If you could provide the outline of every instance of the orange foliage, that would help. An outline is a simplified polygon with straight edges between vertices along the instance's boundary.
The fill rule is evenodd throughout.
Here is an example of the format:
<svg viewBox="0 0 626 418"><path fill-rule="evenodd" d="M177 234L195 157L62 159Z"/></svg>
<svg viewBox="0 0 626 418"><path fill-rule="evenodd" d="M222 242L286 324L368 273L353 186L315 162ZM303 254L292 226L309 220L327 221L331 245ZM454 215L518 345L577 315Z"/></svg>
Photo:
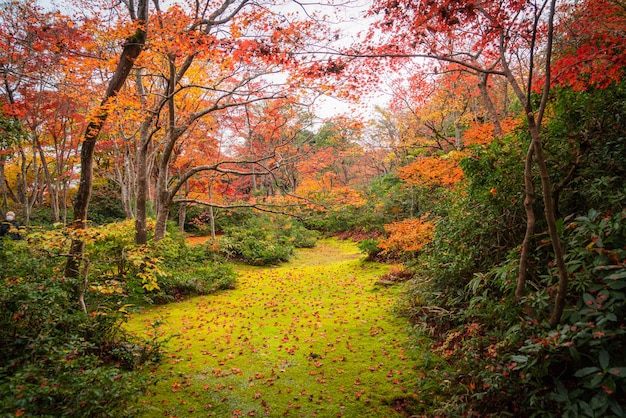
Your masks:
<svg viewBox="0 0 626 418"><path fill-rule="evenodd" d="M416 161L406 166L402 167L398 170L398 176L409 184L420 186L439 186L452 188L464 177L463 173L458 163L463 154L459 152L452 152L444 156L429 156L420 158Z"/></svg>
<svg viewBox="0 0 626 418"><path fill-rule="evenodd" d="M412 218L393 223L385 226L385 230L389 234L387 238L382 240L378 244L385 254L396 252L408 252L419 251L428 243L432 240L434 232L434 224L426 220L430 214L426 214L419 218Z"/></svg>
<svg viewBox="0 0 626 418"><path fill-rule="evenodd" d="M319 179L308 178L304 179L298 187L297 191L299 195L314 202L329 206L342 207L352 206L357 207L363 206L366 202L361 193L348 186L344 186L336 182L334 174L328 171Z"/></svg>
<svg viewBox="0 0 626 418"><path fill-rule="evenodd" d="M486 123L474 122L470 124L469 128L464 131L463 136L463 141L465 145L486 145L492 142L495 137L494 132L494 125L490 122ZM500 122L504 135L509 133L519 125L519 120L509 118Z"/></svg>

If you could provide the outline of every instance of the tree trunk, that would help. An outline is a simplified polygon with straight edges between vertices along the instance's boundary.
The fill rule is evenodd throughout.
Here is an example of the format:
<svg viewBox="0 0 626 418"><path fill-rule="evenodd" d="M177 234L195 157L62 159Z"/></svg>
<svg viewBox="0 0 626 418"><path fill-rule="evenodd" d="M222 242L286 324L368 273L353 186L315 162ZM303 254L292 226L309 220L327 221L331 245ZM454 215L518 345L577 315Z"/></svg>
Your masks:
<svg viewBox="0 0 626 418"><path fill-rule="evenodd" d="M185 232L185 228L186 214L187 205L184 201L180 203L179 212L179 220L178 218L179 229L181 232ZM187 197L188 191L188 181L185 181L183 194L184 194L183 198Z"/></svg>
<svg viewBox="0 0 626 418"><path fill-rule="evenodd" d="M59 222L60 217L59 216L58 190L55 186L52 181L52 177L48 166L45 153L37 137L36 144L40 157L45 178L46 186L48 190L49 197L53 220L55 222Z"/></svg>
<svg viewBox="0 0 626 418"><path fill-rule="evenodd" d="M154 240L158 241L164 238L166 234L167 221L169 216L169 209L171 204L171 200L169 198L169 193L166 187L163 187L163 182L158 182L156 194L159 203L159 207L157 212L157 216L155 228Z"/></svg>
<svg viewBox="0 0 626 418"><path fill-rule="evenodd" d="M8 208L8 194L6 184L5 165L6 157L4 156L0 156L0 187L1 195L0 208Z"/></svg>
<svg viewBox="0 0 626 418"><path fill-rule="evenodd" d="M165 140L165 145L161 153L161 159L158 164L158 174L155 195L157 210L157 218L155 228L154 240L157 241L164 238L166 234L167 221L173 197L168 190L169 176L169 167L174 146L183 131L176 130L176 112L174 100L174 92L177 80L177 73L175 65L175 56L169 55L169 76L167 89L168 127Z"/></svg>
<svg viewBox="0 0 626 418"><path fill-rule="evenodd" d="M137 187L135 223L135 242L139 245L147 244L147 204L149 184L147 153L150 139L149 127L152 120L144 121L140 133L140 143L137 152L137 160L136 164L137 170Z"/></svg>
<svg viewBox="0 0 626 418"><path fill-rule="evenodd" d="M98 136L108 116L106 105L110 99L116 96L123 86L133 66L135 60L141 52L145 43L147 34L148 0L139 0L137 12L137 22L140 26L133 35L126 40L115 72L109 83L105 96L100 105L95 119L89 123L85 132L80 154L81 174L79 186L74 203L74 215L72 227L76 229L86 229L88 208L93 182L93 156ZM70 250L70 254L65 270L65 275L74 278L79 277L79 262L83 255L84 249L84 242L79 239L73 239Z"/></svg>
<svg viewBox="0 0 626 418"><path fill-rule="evenodd" d="M499 116L492 99L488 91L487 84L489 73L483 73L479 75L479 81L478 86L482 101L485 106L494 126L494 135L500 138L503 134L503 130L500 123Z"/></svg>
<svg viewBox="0 0 626 418"><path fill-rule="evenodd" d="M209 206L209 217L211 234L211 238L214 239L216 238L215 223L215 217L213 205ZM209 199L209 203L212 203L212 181L209 185L208 194Z"/></svg>
<svg viewBox="0 0 626 418"><path fill-rule="evenodd" d="M527 276L528 263L531 247L531 241L534 235L536 219L533 207L535 200L535 196L532 178L533 143L530 143L525 160L524 179L525 198L524 203L524 207L527 221L525 234L520 255L517 285L515 295L517 301L520 303L524 295Z"/></svg>

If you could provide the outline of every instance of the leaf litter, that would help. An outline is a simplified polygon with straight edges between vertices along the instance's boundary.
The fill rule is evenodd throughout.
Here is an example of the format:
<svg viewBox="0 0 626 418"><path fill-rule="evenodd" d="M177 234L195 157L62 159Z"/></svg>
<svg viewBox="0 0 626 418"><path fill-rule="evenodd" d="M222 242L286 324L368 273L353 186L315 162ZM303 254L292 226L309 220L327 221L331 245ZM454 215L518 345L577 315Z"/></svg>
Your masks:
<svg viewBox="0 0 626 418"><path fill-rule="evenodd" d="M159 333L170 338L164 361L152 372L156 380L141 401L148 409L146 416L187 417L203 416L226 417L261 416L278 417L401 417L405 414L393 406L400 400L416 396L415 377L422 375L410 344L408 321L395 316L393 311L398 289L375 287L376 279L389 271L390 266L362 261L355 244L334 240L322 240L312 249L300 250L295 260L278 267L266 268L240 267L237 289L195 298L183 302L150 308L132 317L127 326L135 333L146 333L152 323L161 322Z"/></svg>

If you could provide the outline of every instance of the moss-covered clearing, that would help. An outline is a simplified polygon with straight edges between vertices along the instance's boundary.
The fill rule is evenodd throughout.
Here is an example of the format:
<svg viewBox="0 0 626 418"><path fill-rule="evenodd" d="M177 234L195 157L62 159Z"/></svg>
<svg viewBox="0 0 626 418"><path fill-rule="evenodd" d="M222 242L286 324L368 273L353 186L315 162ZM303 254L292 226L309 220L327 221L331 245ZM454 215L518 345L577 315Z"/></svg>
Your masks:
<svg viewBox="0 0 626 418"><path fill-rule="evenodd" d="M149 416L201 416L386 417L404 416L395 406L414 396L414 385L423 375L416 367L417 348L409 345L408 324L391 313L397 290L375 287L376 278L388 270L388 266L363 262L355 245L334 240L323 240L313 249L300 250L294 262L272 268L241 268L238 289L148 310L133 317L129 324L130 329L140 333L151 328L149 324L160 319L164 320L159 332L168 335L178 334L168 344L166 359L154 373L159 380L142 400L150 409Z"/></svg>

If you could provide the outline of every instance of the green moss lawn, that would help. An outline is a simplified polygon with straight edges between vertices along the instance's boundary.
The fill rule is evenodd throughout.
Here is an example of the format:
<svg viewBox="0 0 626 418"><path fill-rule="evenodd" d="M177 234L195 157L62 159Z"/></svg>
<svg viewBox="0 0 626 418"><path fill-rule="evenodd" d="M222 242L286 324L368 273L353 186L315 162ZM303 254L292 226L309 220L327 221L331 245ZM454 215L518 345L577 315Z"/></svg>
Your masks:
<svg viewBox="0 0 626 418"><path fill-rule="evenodd" d="M151 308L133 316L128 325L133 332L144 333L154 321L163 320L158 331L166 336L176 335L167 344L166 360L153 372L157 382L141 401L149 408L146 416L174 416L183 417L204 416L227 417L243 416L298 417L403 417L402 404L416 397L416 382L424 377L417 365L422 350L409 344L408 322L398 318L392 312L398 290L376 286L376 278L388 271L388 266L364 262L355 245L334 240L323 240L313 249L299 250L294 261L279 267L267 268L241 267L237 289L164 306Z"/></svg>

